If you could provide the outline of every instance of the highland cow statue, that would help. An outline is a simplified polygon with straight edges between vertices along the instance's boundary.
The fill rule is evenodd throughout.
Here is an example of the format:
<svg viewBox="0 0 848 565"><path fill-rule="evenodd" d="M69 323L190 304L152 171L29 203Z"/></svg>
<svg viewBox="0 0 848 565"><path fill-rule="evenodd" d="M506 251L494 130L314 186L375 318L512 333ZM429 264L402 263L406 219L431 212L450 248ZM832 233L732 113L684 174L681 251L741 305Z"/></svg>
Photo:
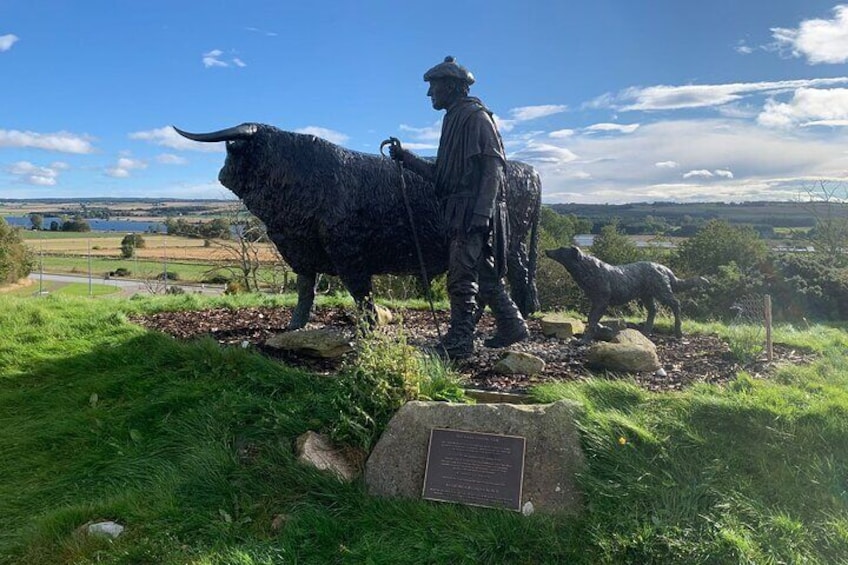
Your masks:
<svg viewBox="0 0 848 565"><path fill-rule="evenodd" d="M218 180L238 196L250 211L265 224L270 239L297 275L298 300L289 325L289 329L299 329L307 323L313 306L317 276L322 273L338 276L360 307L373 312L371 277L380 274L419 274L420 268L409 222L402 198L398 167L388 159L345 149L313 135L293 133L263 124L247 123L212 133L192 134L173 128L182 136L198 142L226 142L227 157ZM511 233L508 252L508 280L513 299L526 317L538 307L535 280L537 238L541 193L540 177L530 165L509 161L507 165L507 196ZM447 244L433 185L407 169L404 176L427 274L431 277L446 271L448 257Z"/></svg>

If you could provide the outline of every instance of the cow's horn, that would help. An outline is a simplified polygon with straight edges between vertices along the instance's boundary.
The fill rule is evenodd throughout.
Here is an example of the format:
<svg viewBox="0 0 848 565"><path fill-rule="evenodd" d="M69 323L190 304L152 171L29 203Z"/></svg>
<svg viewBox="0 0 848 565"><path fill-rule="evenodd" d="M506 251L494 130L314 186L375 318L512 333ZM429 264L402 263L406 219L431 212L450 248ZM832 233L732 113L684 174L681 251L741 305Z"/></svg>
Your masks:
<svg viewBox="0 0 848 565"><path fill-rule="evenodd" d="M227 141L241 139L246 139L255 134L258 128L257 124L248 123L237 126L209 133L192 133L181 130L175 126L172 126L175 131L182 136L189 139L200 142L214 142Z"/></svg>

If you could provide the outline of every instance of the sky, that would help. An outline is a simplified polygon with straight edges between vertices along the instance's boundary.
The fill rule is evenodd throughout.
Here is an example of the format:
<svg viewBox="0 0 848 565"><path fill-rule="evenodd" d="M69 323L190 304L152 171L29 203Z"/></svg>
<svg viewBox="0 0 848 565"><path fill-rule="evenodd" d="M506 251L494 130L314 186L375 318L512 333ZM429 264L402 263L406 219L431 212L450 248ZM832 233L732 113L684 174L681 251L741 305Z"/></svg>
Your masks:
<svg viewBox="0 0 848 565"><path fill-rule="evenodd" d="M393 135L421 156L436 154L442 114L430 105L423 73L450 54L476 75L472 90L495 114L509 158L529 162L540 172L545 203L595 203L793 200L822 186L848 186L848 4L814 0L677 0L507 1L503 0L406 2L360 1L85 0L0 0L0 199L113 197L232 198L216 179L225 156L223 144L198 144L178 137L170 126L196 132L212 131L248 122L268 123L286 130L314 134L354 150L377 154L381 141Z"/></svg>

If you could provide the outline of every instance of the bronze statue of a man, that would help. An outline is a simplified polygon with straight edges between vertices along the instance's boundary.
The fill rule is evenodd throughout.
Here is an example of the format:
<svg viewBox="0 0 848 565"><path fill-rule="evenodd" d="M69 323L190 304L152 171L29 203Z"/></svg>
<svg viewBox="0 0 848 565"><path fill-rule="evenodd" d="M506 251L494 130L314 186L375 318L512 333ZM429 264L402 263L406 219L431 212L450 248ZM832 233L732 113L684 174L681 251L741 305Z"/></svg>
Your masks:
<svg viewBox="0 0 848 565"><path fill-rule="evenodd" d="M398 146L391 146L392 159L402 161L409 169L434 182L437 196L441 201L449 243L449 262L447 284L451 306L450 329L436 349L452 359L468 358L474 351L473 337L479 296L481 307L488 303L496 319L496 334L484 342L487 347L504 347L527 338L528 330L519 310L505 290L503 279L506 267L505 259L508 223L505 201L505 150L491 112L479 99L468 95L470 86L475 80L471 72L457 63L453 57L447 57L444 61L425 72L424 79L430 84L428 94L435 110L445 110L439 147L435 163L425 160Z"/></svg>

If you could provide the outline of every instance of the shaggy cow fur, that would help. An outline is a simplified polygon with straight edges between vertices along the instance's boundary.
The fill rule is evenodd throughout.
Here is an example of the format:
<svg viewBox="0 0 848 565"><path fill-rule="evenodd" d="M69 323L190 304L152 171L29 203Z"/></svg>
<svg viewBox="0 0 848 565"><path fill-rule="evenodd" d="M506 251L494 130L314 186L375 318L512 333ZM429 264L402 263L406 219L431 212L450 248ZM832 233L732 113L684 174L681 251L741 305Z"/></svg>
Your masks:
<svg viewBox="0 0 848 565"><path fill-rule="evenodd" d="M563 265L590 300L591 304L584 341L590 341L597 330L599 322L609 305L622 305L638 299L647 310L647 319L643 330L646 335L652 332L656 311L655 300L671 309L674 316L674 332L677 337L681 337L680 305L673 291L687 289L707 282L705 278L699 277L684 280L678 279L668 267L654 262L643 261L617 266L611 265L583 252L576 246L545 251L547 256Z"/></svg>
<svg viewBox="0 0 848 565"><path fill-rule="evenodd" d="M235 193L252 213L265 223L269 237L297 275L298 299L289 328L302 328L308 321L313 303L317 276L322 273L338 276L359 305L370 309L371 276L385 273L419 275L420 269L400 188L401 181L396 164L387 158L348 150L315 136L284 131L265 124L248 124L252 132L248 137L227 141L227 159L219 174L220 182ZM541 194L540 178L531 166L516 162L507 162L507 194L511 231L508 254L508 278L513 298L525 316L537 309L535 278L536 246ZM433 185L407 169L404 176L428 275L432 277L447 270L447 242ZM524 240L530 232L529 250Z"/></svg>

